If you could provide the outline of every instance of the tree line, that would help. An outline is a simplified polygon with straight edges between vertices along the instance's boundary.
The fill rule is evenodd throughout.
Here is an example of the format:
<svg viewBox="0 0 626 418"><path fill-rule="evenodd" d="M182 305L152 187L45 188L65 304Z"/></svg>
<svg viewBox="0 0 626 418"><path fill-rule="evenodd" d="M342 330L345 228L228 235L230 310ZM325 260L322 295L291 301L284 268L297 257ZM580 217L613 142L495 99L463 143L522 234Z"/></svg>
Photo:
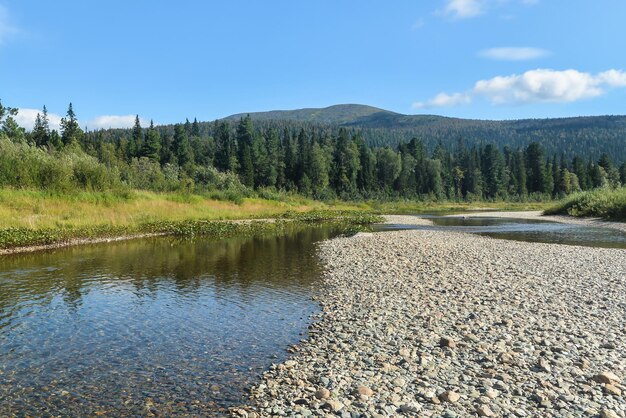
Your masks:
<svg viewBox="0 0 626 418"><path fill-rule="evenodd" d="M61 123L60 133L50 128L46 107L37 116L34 128L29 133L18 126L14 119L17 109L5 108L0 104L3 137L0 141L0 185L62 189L77 187L98 190L126 187L158 191L178 190L187 191L234 191L243 195L261 191L281 191L294 192L317 199L384 199L515 200L557 198L577 191L603 187L617 187L626 183L626 164L615 165L606 153L596 161L583 156L549 155L539 142L532 142L523 148L499 147L493 143L469 145L461 138L451 147L440 141L430 152L422 139L414 138L395 147L369 145L358 130L333 129L312 125L293 126L267 123L257 127L248 116L232 123L222 120L207 125L196 120L170 126L154 126L142 127L138 115L131 130L104 130L85 132L81 129L71 103Z"/></svg>

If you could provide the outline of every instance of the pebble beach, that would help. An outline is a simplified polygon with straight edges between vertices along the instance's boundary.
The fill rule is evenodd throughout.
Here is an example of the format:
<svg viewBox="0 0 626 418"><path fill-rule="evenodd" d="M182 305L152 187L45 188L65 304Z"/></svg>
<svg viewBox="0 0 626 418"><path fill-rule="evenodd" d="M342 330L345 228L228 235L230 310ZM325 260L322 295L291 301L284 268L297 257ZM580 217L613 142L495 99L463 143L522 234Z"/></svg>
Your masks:
<svg viewBox="0 0 626 418"><path fill-rule="evenodd" d="M273 366L251 391L252 408L232 411L237 416L340 416L345 418L407 416L434 417L626 417L626 252L622 250L508 241L455 232L411 230L364 234L322 242L318 251L326 271L316 297L323 310L311 325L308 337L290 350L293 354L287 362ZM426 219L390 217L392 223L424 223Z"/></svg>

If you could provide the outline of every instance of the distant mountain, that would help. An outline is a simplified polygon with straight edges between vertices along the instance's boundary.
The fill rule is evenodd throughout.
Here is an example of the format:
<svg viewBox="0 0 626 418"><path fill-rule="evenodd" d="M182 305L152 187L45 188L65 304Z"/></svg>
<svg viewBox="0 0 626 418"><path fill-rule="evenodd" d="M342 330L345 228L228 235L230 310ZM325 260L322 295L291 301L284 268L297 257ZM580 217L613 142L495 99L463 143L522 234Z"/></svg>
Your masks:
<svg viewBox="0 0 626 418"><path fill-rule="evenodd" d="M281 120L339 125L354 123L361 120L373 120L403 115L371 106L354 104L341 104L323 108L308 108L293 110L278 110L263 112L242 113L229 116L224 119L232 121L236 121L248 115L254 120L262 121L277 120Z"/></svg>
<svg viewBox="0 0 626 418"><path fill-rule="evenodd" d="M462 139L468 145L483 143L496 143L501 147L508 146L512 148L523 147L534 141L540 142L550 154L570 156L580 153L594 159L606 151L616 162L626 161L626 116L586 116L566 118L509 120L500 121L464 119L430 115L406 115L370 106L354 104L342 104L323 108L314 108L235 114L224 119L234 122L248 115L260 125L289 125L296 127L301 124L318 124L334 128L345 127L352 131L359 131L369 144L377 146L394 146L413 137L421 138L430 150L439 142L449 145Z"/></svg>

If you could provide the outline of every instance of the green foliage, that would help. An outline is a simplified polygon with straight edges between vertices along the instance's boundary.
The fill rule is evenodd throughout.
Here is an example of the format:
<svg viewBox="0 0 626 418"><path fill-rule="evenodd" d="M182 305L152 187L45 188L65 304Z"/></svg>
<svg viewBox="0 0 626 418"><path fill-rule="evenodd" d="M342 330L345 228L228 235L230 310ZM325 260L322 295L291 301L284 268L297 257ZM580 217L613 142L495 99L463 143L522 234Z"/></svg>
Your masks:
<svg viewBox="0 0 626 418"><path fill-rule="evenodd" d="M440 141L430 153L427 140L414 138L397 146L371 147L365 137L365 132L346 127L324 127L313 124L292 125L281 122L254 123L250 116L240 118L236 124L220 121L210 124L195 122L156 127L152 124L144 131L137 115L133 129L96 131L84 134L80 129L71 103L62 124L62 135L49 130L46 107L37 119L35 129L27 135L12 127L11 117L18 110L1 107L4 128L0 159L0 185L24 188L59 190L81 189L98 191L129 188L157 191L178 191L184 194L197 193L209 194L216 198L239 202L261 190L294 193L323 200L400 199L476 201L547 199L594 188L614 188L624 183L626 168L616 166L608 154L601 155L597 162L587 158L546 157L546 151L541 142L531 142L525 147L500 149L496 143L473 144L460 137L452 147ZM349 106L328 110L343 121L352 111L361 114L363 118L386 118L399 123L401 115L376 109ZM429 124L442 118L426 117Z"/></svg>
<svg viewBox="0 0 626 418"><path fill-rule="evenodd" d="M617 189L602 189L573 194L563 201L545 211L545 214L567 214L572 216L587 217L598 217L609 220L622 221L626 221L626 187L622 187Z"/></svg>
<svg viewBox="0 0 626 418"><path fill-rule="evenodd" d="M79 144L82 140L84 134L82 130L79 126L75 113L73 109L72 103L70 103L67 111L66 118L61 118L61 140L64 146Z"/></svg>

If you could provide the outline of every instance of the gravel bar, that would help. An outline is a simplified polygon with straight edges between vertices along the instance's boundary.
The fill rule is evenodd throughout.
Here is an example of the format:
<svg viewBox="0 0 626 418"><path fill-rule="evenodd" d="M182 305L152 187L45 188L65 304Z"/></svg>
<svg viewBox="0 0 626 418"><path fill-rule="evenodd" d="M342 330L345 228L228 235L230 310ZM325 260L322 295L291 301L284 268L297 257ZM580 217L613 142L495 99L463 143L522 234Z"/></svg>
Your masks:
<svg viewBox="0 0 626 418"><path fill-rule="evenodd" d="M402 416L443 417L493 416L498 417L626 417L626 250L508 241L455 232L409 230L358 235L354 237L333 239L320 244L320 256L327 270L316 296L324 310L311 326L308 338L289 350L295 354L286 362L272 367L251 391L252 408L232 410L242 416L340 416L345 418Z"/></svg>

